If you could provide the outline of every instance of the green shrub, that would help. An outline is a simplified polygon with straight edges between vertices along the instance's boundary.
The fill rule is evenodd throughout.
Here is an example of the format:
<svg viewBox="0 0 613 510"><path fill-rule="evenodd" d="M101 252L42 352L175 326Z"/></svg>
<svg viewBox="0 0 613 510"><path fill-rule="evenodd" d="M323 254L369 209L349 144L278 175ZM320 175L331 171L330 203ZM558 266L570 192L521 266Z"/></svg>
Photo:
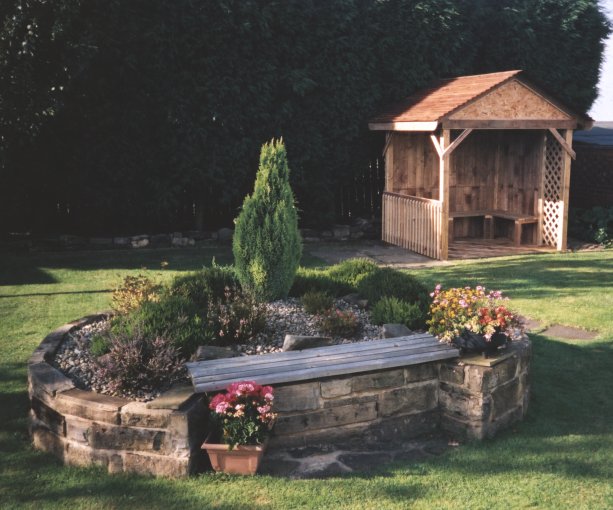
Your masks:
<svg viewBox="0 0 613 510"><path fill-rule="evenodd" d="M120 286L113 292L112 301L112 309L119 314L126 314L140 307L142 303L150 301L155 301L159 299L159 295L162 289L160 285L153 283L148 277L141 275L135 276L126 276Z"/></svg>
<svg viewBox="0 0 613 510"><path fill-rule="evenodd" d="M595 242L609 248L613 245L613 207L606 208L599 206L589 209L571 208L569 214L569 233L574 237L591 242Z"/></svg>
<svg viewBox="0 0 613 510"><path fill-rule="evenodd" d="M90 354L94 357L99 357L103 355L108 353L110 349L110 340L108 336L99 334L92 337L89 346L89 350Z"/></svg>
<svg viewBox="0 0 613 510"><path fill-rule="evenodd" d="M318 326L323 333L334 336L348 338L352 337L358 332L359 324L357 317L352 311L344 311L337 309L330 309L321 314L318 321Z"/></svg>
<svg viewBox="0 0 613 510"><path fill-rule="evenodd" d="M332 297L328 293L320 291L309 291L302 296L301 301L306 312L310 314L319 314L333 307L334 302Z"/></svg>
<svg viewBox="0 0 613 510"><path fill-rule="evenodd" d="M297 212L294 201L294 196L289 183L289 172L286 153L282 140L274 141L262 145L260 161L253 194L245 198L242 210L235 222L233 246L237 275L242 287L260 301L268 301L286 297L292 285L302 253L302 246L298 226Z"/></svg>
<svg viewBox="0 0 613 510"><path fill-rule="evenodd" d="M373 307L378 301L384 297L395 297L409 303L417 303L424 314L424 318L428 309L430 301L428 290L413 276L401 271L395 270L391 268L379 268L375 271L370 273L360 280L358 284L358 292L370 302Z"/></svg>
<svg viewBox="0 0 613 510"><path fill-rule="evenodd" d="M110 332L108 339L109 353L96 360L98 377L106 381L112 391L121 391L134 392L142 390L147 391L159 389L177 379L183 374L184 368L181 354L172 341L163 337L149 337L142 331L138 329L129 334Z"/></svg>
<svg viewBox="0 0 613 510"><path fill-rule="evenodd" d="M300 267L297 273L290 291L290 295L294 297L298 297L302 296L306 293L315 291L324 292L334 297L340 297L356 290L352 287L335 281L330 277L327 269L317 269Z"/></svg>
<svg viewBox="0 0 613 510"><path fill-rule="evenodd" d="M378 325L382 325L388 323L393 323L404 324L410 329L417 329L424 326L424 314L418 304L414 303L409 303L394 297L384 297L376 303L371 312L371 318L372 322Z"/></svg>
<svg viewBox="0 0 613 510"><path fill-rule="evenodd" d="M113 322L112 329L114 333L132 338L140 336L151 339L158 337L168 338L177 349L186 357L194 353L199 345L209 344L214 341L214 333L208 328L202 311L195 303L184 297L168 295L156 302L145 302L137 309L128 315L116 317Z"/></svg>
<svg viewBox="0 0 613 510"><path fill-rule="evenodd" d="M327 272L330 278L334 281L354 289L356 288L361 280L368 275L376 272L378 268L377 264L370 260L365 258L355 258L353 259L346 260L329 268Z"/></svg>
<svg viewBox="0 0 613 510"><path fill-rule="evenodd" d="M233 267L212 265L213 266L185 275L175 278L170 287L170 294L176 296L180 296L191 301L203 310L205 310L210 302L224 298L226 288L233 288L238 286L238 281Z"/></svg>

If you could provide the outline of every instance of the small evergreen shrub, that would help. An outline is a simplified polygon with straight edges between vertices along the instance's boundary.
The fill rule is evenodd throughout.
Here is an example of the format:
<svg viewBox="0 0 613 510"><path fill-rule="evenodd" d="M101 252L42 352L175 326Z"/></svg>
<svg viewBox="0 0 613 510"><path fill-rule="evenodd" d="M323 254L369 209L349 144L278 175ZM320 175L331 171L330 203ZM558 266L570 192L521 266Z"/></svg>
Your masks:
<svg viewBox="0 0 613 510"><path fill-rule="evenodd" d="M356 290L354 288L346 284L339 283L331 278L327 269L317 269L300 267L297 273L290 291L290 295L294 297L298 297L302 296L308 292L324 292L334 297L340 297Z"/></svg>
<svg viewBox="0 0 613 510"><path fill-rule="evenodd" d="M126 314L140 307L143 303L158 300L162 289L160 285L154 283L148 277L141 275L135 276L126 276L120 286L113 292L112 301L112 307L115 312L119 314Z"/></svg>
<svg viewBox="0 0 613 510"><path fill-rule="evenodd" d="M92 337L89 346L89 350L90 354L94 357L99 357L103 355L108 353L110 349L110 341L109 337L104 335L99 334Z"/></svg>
<svg viewBox="0 0 613 510"><path fill-rule="evenodd" d="M371 315L372 322L378 325L390 323L404 324L410 329L417 329L423 327L424 323L424 314L418 304L414 303L409 303L394 297L384 297L376 303L372 310Z"/></svg>
<svg viewBox="0 0 613 510"><path fill-rule="evenodd" d="M234 269L231 267L213 265L213 266L182 276L175 278L170 287L170 294L183 297L191 301L203 310L205 310L210 302L224 298L225 293L227 288L233 288L238 286L238 281Z"/></svg>
<svg viewBox="0 0 613 510"><path fill-rule="evenodd" d="M328 293L320 291L309 291L302 296L301 301L306 312L310 314L319 314L333 307L334 302L332 297Z"/></svg>
<svg viewBox="0 0 613 510"><path fill-rule="evenodd" d="M321 331L326 334L339 337L348 338L355 336L359 328L359 323L355 314L351 311L344 311L337 309L329 309L319 316L318 325Z"/></svg>
<svg viewBox="0 0 613 510"><path fill-rule="evenodd" d="M263 145L261 151L260 162L253 193L245 198L241 212L235 221L235 230L233 238L233 250L238 278L242 287L260 301L268 301L287 297L296 273L302 252L302 244L298 228L298 218L293 193L290 186L286 152L283 142L274 140Z"/></svg>
<svg viewBox="0 0 613 510"><path fill-rule="evenodd" d="M606 247L613 247L613 206L608 208L599 206L589 209L571 208L569 212L569 232L572 236L586 241L599 243Z"/></svg>
<svg viewBox="0 0 613 510"><path fill-rule="evenodd" d="M388 268L379 268L375 271L370 273L360 280L357 287L359 293L367 299L368 299L371 305L375 305L378 301L384 297L395 297L406 302L418 304L424 315L427 313L430 302L429 293L425 286L414 277L404 272Z"/></svg>
<svg viewBox="0 0 613 510"><path fill-rule="evenodd" d="M137 309L128 315L116 317L113 321L112 329L115 334L136 338L140 335L149 339L159 337L167 338L180 351L183 356L188 357L193 354L199 345L211 344L214 340L214 333L207 325L201 309L189 299L179 296L168 295L158 301L151 301L145 302Z"/></svg>
<svg viewBox="0 0 613 510"><path fill-rule="evenodd" d="M112 391L124 392L151 391L164 387L182 376L184 369L181 354L175 345L167 337L147 337L141 330L137 330L128 336L123 333L116 334L111 332L109 336L109 350L107 354L96 359L98 377L105 380Z"/></svg>
<svg viewBox="0 0 613 510"><path fill-rule="evenodd" d="M356 288L361 280L368 275L372 274L378 270L377 264L370 260L365 258L353 258L332 266L328 270L328 274L331 279L337 282L353 289Z"/></svg>

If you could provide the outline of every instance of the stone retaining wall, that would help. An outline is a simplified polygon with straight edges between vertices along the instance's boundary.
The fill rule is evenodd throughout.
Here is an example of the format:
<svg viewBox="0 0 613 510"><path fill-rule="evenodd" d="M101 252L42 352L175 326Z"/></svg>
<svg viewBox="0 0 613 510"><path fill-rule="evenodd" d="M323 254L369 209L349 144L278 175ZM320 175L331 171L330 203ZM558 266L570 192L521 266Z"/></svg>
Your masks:
<svg viewBox="0 0 613 510"><path fill-rule="evenodd" d="M203 458L200 448L205 436L207 411L205 397L194 394L190 386L174 389L148 404L76 389L73 382L49 364L65 334L72 329L100 319L102 315L95 315L64 325L47 336L30 358L28 366L29 393L31 402L30 431L34 447L54 454L66 464L80 466L99 465L107 467L110 473L123 471L171 477L183 477L197 471Z"/></svg>
<svg viewBox="0 0 613 510"><path fill-rule="evenodd" d="M529 340L525 336L522 340L513 342L505 354L496 359L487 359L477 356L445 362L434 362L397 369L381 370L353 376L336 377L296 384L275 385L275 410L279 415L270 447L277 448L314 445L324 443L369 443L407 439L442 430L455 439L466 440L493 437L496 432L523 418L527 411L529 396L529 375L531 348Z"/></svg>
<svg viewBox="0 0 613 510"><path fill-rule="evenodd" d="M348 376L323 378L319 380L275 385L275 410L279 415L270 444L270 449L327 444L346 445L394 441L442 431L456 440L491 438L499 431L522 419L527 411L530 389L529 382L531 342L524 336L497 359L487 360L478 356L377 371ZM160 476L183 477L200 470L207 464L199 447L208 433L206 396L194 394L191 386L177 388L146 404L77 389L69 379L49 364L64 335L72 329L101 318L97 314L63 326L46 337L30 359L28 369L31 404L30 427L35 447L52 453L70 465L104 465L111 472L136 472Z"/></svg>

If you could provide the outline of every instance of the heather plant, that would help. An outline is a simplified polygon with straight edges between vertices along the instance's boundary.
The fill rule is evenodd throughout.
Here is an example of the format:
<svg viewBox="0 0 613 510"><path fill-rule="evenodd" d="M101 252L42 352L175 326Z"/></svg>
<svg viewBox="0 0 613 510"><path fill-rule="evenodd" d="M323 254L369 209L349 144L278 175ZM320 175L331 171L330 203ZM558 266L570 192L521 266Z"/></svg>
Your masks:
<svg viewBox="0 0 613 510"><path fill-rule="evenodd" d="M142 331L138 330L128 335L121 333L109 333L109 348L108 353L96 359L97 370L97 376L101 379L106 381L111 391L122 392L153 391L163 388L181 377L184 371L183 360L180 352L169 338L160 336L152 337L146 336Z"/></svg>
<svg viewBox="0 0 613 510"><path fill-rule="evenodd" d="M324 312L332 307L334 303L333 299L328 293L320 291L309 291L302 296L301 301L306 312L310 314L319 314Z"/></svg>
<svg viewBox="0 0 613 510"><path fill-rule="evenodd" d="M209 305L207 320L207 326L215 338L217 343L242 343L251 339L265 328L265 306L257 302L250 296L243 293L236 287L225 287L224 297Z"/></svg>
<svg viewBox="0 0 613 510"><path fill-rule="evenodd" d="M338 337L351 338L358 332L359 326L358 320L355 314L350 310L344 311L337 309L330 309L321 314L318 318L318 326L323 333Z"/></svg>
<svg viewBox="0 0 613 510"><path fill-rule="evenodd" d="M110 340L108 335L100 334L93 336L89 344L89 350L90 354L94 357L98 357L103 355L109 352L110 348Z"/></svg>
<svg viewBox="0 0 613 510"><path fill-rule="evenodd" d="M285 147L281 139L262 145L260 163L253 193L245 198L241 212L235 221L235 230L233 240L233 250L237 275L243 289L260 301L268 301L286 297L292 285L302 253L301 238L298 229L298 218L293 194L289 181L289 171Z"/></svg>
<svg viewBox="0 0 613 510"><path fill-rule="evenodd" d="M389 323L405 324L409 329L417 329L423 326L424 322L423 313L418 304L414 303L409 303L394 297L384 297L376 303L371 312L371 318L374 323L378 325Z"/></svg>
<svg viewBox="0 0 613 510"><path fill-rule="evenodd" d="M138 308L144 303L158 301L162 288L160 285L156 284L146 276L140 275L135 276L126 276L120 286L113 292L112 299L112 307L115 312L119 314L127 314Z"/></svg>

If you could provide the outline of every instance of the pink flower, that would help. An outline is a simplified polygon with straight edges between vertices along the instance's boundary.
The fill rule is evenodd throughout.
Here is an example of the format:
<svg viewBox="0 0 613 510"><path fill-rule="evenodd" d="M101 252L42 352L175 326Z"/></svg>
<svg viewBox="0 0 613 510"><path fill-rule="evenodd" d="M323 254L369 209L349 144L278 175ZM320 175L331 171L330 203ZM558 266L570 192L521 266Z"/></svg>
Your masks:
<svg viewBox="0 0 613 510"><path fill-rule="evenodd" d="M435 286L435 291L440 291L442 287L440 283Z"/></svg>
<svg viewBox="0 0 613 510"><path fill-rule="evenodd" d="M215 412L218 414L225 414L226 410L230 407L231 407L229 403L224 401L225 402L220 402L215 408Z"/></svg>
<svg viewBox="0 0 613 510"><path fill-rule="evenodd" d="M266 405L264 406L257 407L257 411L261 414L264 415L270 412L272 406Z"/></svg>

